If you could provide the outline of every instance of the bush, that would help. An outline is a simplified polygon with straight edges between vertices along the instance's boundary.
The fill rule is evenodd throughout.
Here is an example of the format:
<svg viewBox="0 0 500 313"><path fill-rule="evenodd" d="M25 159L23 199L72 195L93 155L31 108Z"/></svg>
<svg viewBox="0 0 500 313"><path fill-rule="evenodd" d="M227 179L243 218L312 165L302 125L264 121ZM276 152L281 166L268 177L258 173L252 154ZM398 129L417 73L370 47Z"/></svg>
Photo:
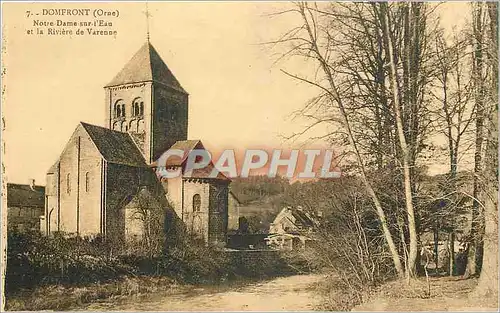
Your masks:
<svg viewBox="0 0 500 313"><path fill-rule="evenodd" d="M121 279L125 276L163 276L172 278L181 283L201 284L215 283L242 278L265 278L295 272L276 251L237 251L231 252L213 249L196 242L185 241L182 245L172 246L162 255L154 257L143 255L111 255L112 249L99 239L90 240L78 238L66 238L59 234L52 237L44 237L34 234L22 234L15 233L9 234L8 243L8 255L6 277L6 292L11 293L23 289L30 289L38 286L57 285L64 285L81 286Z"/></svg>
<svg viewBox="0 0 500 313"><path fill-rule="evenodd" d="M23 288L29 288L40 285L55 284L81 284L107 281L123 275L133 274L136 269L123 263L117 258L109 255L107 247L98 240L87 240L79 238L65 238L57 233L54 237L42 237L34 233L23 234L17 233L11 233L8 237L6 283L6 291L11 292Z"/></svg>

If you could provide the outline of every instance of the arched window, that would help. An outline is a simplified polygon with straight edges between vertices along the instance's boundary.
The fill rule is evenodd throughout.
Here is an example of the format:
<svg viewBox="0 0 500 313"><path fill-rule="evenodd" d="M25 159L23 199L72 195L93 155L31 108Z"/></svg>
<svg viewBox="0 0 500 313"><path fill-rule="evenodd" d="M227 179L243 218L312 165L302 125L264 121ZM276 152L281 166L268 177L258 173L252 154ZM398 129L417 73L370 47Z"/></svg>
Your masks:
<svg viewBox="0 0 500 313"><path fill-rule="evenodd" d="M117 101L116 100L114 107L114 117L116 118L120 117L124 117L125 115L125 103L121 99Z"/></svg>
<svg viewBox="0 0 500 313"><path fill-rule="evenodd" d="M133 116L142 116L144 113L144 104L141 98L137 98L133 100L132 107Z"/></svg>
<svg viewBox="0 0 500 313"><path fill-rule="evenodd" d="M201 196L199 194L195 194L193 197L193 212L199 212L201 208Z"/></svg>
<svg viewBox="0 0 500 313"><path fill-rule="evenodd" d="M89 192L90 186L90 174L91 173L87 172L85 174L85 191L88 192Z"/></svg>
<svg viewBox="0 0 500 313"><path fill-rule="evenodd" d="M66 189L68 190L66 190L68 194L71 192L71 180L70 173L67 173L66 178Z"/></svg>
<svg viewBox="0 0 500 313"><path fill-rule="evenodd" d="M138 103L134 103L133 106L133 112L134 112L133 116L138 116L139 114L139 105Z"/></svg>
<svg viewBox="0 0 500 313"><path fill-rule="evenodd" d="M121 123L121 129L119 129L123 132L126 132L128 129L127 123L124 121Z"/></svg>

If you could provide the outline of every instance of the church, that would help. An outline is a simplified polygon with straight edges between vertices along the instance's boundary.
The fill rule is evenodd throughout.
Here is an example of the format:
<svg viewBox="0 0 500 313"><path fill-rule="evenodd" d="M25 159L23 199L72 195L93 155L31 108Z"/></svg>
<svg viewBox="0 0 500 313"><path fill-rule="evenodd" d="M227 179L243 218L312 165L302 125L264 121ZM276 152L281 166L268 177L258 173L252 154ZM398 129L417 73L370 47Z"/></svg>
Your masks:
<svg viewBox="0 0 500 313"><path fill-rule="evenodd" d="M77 126L59 157L47 172L46 179L45 208L42 229L47 235L55 232L84 237L101 236L104 240L121 244L146 237L152 225L160 225L168 238L172 219L180 221L186 233L208 245L225 246L228 225L229 179L221 173L215 178L209 178L210 170L199 169L175 178L165 178L158 174L158 158L169 149L178 149L185 152L185 158L170 158L169 168L185 168L187 154L194 149L204 149L201 140L188 140L188 94L148 40L113 79L104 87L105 95L104 109L105 117L103 127L80 122Z"/></svg>

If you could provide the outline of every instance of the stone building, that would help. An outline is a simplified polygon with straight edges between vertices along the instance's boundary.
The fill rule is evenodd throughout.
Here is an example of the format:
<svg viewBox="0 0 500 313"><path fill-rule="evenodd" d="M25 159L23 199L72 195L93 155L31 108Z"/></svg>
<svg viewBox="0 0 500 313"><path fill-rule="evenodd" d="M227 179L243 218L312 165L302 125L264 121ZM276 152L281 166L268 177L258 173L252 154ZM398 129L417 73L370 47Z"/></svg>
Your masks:
<svg viewBox="0 0 500 313"><path fill-rule="evenodd" d="M160 224L168 237L173 223L167 222L173 219L182 221L188 233L208 244L225 245L228 220L228 187L230 180L220 173L216 178L208 177L212 167L194 171L189 175L166 179L158 175L158 158L169 149L182 149L186 155L180 160L175 159L167 166L184 168L188 153L194 149L204 149L200 140L187 140L188 118L188 95L151 44L147 41L105 88L105 116L104 127L80 122L57 160L47 173L45 227L47 234L55 231L82 236L101 236L108 240L120 242L143 239L152 224ZM162 211L160 215L150 215L154 212Z"/></svg>
<svg viewBox="0 0 500 313"><path fill-rule="evenodd" d="M308 235L313 231L314 227L319 225L317 220L299 207L298 208L284 207L278 214L270 226L269 235L266 239L267 245L275 249L284 250L293 250L305 247L307 243L310 239Z"/></svg>
<svg viewBox="0 0 500 313"><path fill-rule="evenodd" d="M30 180L30 184L21 184L7 183L7 224L8 232L15 231L21 232L30 231L40 231L40 217L43 215L44 207L45 187L36 185L34 180Z"/></svg>

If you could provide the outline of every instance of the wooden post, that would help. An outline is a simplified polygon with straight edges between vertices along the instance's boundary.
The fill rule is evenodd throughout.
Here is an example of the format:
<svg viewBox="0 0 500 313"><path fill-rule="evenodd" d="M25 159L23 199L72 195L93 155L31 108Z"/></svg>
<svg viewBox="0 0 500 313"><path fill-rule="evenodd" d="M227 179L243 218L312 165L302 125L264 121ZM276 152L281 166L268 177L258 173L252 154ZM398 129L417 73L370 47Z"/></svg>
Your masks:
<svg viewBox="0 0 500 313"><path fill-rule="evenodd" d="M449 235L449 276L453 276L454 260L454 255L455 257L454 251L454 247L455 235L453 229Z"/></svg>
<svg viewBox="0 0 500 313"><path fill-rule="evenodd" d="M434 253L435 271L436 276L438 273L439 263L438 265L439 259L439 228L437 222L434 231Z"/></svg>

